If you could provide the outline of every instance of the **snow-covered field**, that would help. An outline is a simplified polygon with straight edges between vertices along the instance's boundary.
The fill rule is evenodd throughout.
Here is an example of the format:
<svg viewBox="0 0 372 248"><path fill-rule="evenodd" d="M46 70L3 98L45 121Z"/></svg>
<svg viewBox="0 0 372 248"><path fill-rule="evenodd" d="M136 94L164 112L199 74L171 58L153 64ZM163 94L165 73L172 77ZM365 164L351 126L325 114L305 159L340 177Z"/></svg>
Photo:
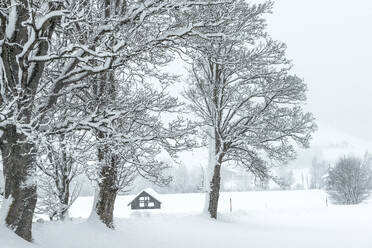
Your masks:
<svg viewBox="0 0 372 248"><path fill-rule="evenodd" d="M22 241L9 231L1 227L0 232L0 248L32 248L129 248L191 248L195 247L212 248L226 247L233 248L278 248L319 248L323 247L332 248L372 248L372 202L355 206L326 206L326 195L320 191L271 191L261 192L222 193L219 209L219 221L214 221L200 214L204 198L202 194L186 194L162 195L162 209L149 211L133 211L127 206L132 196L120 196L117 200L115 208L115 230L109 230L100 224L84 220L89 214L93 199L89 197L80 197L70 210L70 216L77 219L64 223L35 223L33 229L34 241L32 245ZM232 198L233 210L230 214L229 203Z"/></svg>

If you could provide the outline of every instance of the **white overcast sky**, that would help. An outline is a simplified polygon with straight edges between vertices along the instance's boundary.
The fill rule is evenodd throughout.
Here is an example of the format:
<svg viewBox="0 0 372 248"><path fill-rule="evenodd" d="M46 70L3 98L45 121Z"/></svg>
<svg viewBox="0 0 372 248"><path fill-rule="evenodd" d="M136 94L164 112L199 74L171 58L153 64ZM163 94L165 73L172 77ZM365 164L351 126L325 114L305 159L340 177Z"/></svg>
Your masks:
<svg viewBox="0 0 372 248"><path fill-rule="evenodd" d="M314 114L319 129L314 135L310 149L299 151L298 159L290 164L295 168L303 168L309 166L313 157L316 156L331 163L340 156L344 154L352 154L361 155L368 151L372 152L372 13L372 0L276 0L272 14L267 17L268 23L268 31L274 39L280 40L288 44L287 57L291 59L294 65L293 72L305 80L308 86L308 101L306 109ZM200 165L207 160L207 153L196 151L193 157L186 156L183 162ZM265 0L254 0L259 3Z"/></svg>
<svg viewBox="0 0 372 248"><path fill-rule="evenodd" d="M362 154L368 150L372 152L372 15L372 0L276 0L272 15L268 16L268 31L273 37L286 43L288 47L287 52L288 57L293 60L294 72L305 80L309 88L307 109L315 115L319 129L315 135L312 144L312 151L306 151L320 153L327 159L332 159L344 153L353 153ZM300 157L305 155L300 153Z"/></svg>

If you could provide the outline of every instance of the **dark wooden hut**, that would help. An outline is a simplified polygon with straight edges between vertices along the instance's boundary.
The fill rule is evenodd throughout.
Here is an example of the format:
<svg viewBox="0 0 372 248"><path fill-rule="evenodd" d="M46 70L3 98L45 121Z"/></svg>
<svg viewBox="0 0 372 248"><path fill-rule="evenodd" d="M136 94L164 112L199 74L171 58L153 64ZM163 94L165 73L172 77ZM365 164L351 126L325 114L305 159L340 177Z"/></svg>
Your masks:
<svg viewBox="0 0 372 248"><path fill-rule="evenodd" d="M150 188L143 190L138 194L134 197L134 199L127 205L129 206L130 205L132 210L149 209L160 209L161 207L161 203L159 195L153 190L153 189Z"/></svg>

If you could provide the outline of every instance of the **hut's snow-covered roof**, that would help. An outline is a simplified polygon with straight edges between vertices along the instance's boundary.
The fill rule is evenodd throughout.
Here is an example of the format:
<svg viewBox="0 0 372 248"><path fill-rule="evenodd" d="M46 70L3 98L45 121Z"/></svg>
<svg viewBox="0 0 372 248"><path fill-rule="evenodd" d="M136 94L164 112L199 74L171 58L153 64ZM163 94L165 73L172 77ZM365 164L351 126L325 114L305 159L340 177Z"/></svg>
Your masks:
<svg viewBox="0 0 372 248"><path fill-rule="evenodd" d="M145 191L147 193L160 202L162 202L161 197L154 189L150 188L147 188L142 190L137 194L135 195L128 205L130 205L141 193Z"/></svg>

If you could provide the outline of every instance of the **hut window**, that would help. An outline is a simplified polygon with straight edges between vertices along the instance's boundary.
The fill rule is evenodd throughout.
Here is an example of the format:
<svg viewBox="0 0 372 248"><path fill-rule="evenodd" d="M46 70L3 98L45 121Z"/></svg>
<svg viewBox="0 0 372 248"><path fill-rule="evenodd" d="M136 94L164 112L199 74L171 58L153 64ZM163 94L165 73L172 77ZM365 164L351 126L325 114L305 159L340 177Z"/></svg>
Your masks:
<svg viewBox="0 0 372 248"><path fill-rule="evenodd" d="M154 202L149 202L148 205L148 207L154 207Z"/></svg>
<svg viewBox="0 0 372 248"><path fill-rule="evenodd" d="M148 205L150 198L149 196L143 196L139 198L139 206L140 208L144 208L144 207L148 206Z"/></svg>

